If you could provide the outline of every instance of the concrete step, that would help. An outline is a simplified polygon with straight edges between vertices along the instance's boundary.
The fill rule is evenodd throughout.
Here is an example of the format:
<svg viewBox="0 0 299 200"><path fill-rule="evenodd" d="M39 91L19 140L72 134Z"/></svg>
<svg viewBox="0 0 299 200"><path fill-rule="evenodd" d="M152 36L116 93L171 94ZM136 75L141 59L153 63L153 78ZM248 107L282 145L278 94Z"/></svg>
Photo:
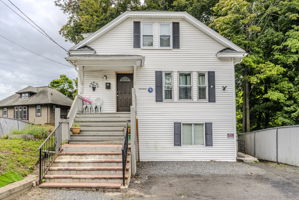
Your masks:
<svg viewBox="0 0 299 200"><path fill-rule="evenodd" d="M79 135L80 136L84 136L82 135L87 136L91 135L100 136L124 136L124 132L122 131L81 131ZM74 135L72 136L76 136L78 135Z"/></svg>
<svg viewBox="0 0 299 200"><path fill-rule="evenodd" d="M122 146L123 145L117 144L65 144L63 145L62 146L62 151L67 153L68 152L121 152Z"/></svg>
<svg viewBox="0 0 299 200"><path fill-rule="evenodd" d="M124 122L95 122L97 121L93 122L86 122L84 121L80 123L80 127L82 128L83 127L125 127L126 125L126 123Z"/></svg>
<svg viewBox="0 0 299 200"><path fill-rule="evenodd" d="M75 121L79 123L84 122L90 122L88 123L97 122L121 122L126 123L130 119L121 117L113 118L105 118L89 117L77 117L76 116Z"/></svg>
<svg viewBox="0 0 299 200"><path fill-rule="evenodd" d="M51 167L49 168L48 175L121 175L122 173L122 167L110 167L104 166L106 167ZM129 171L129 167L128 164L126 170Z"/></svg>
<svg viewBox="0 0 299 200"><path fill-rule="evenodd" d="M88 132L86 131L101 132L121 132L123 133L125 127L122 126L118 127L114 126L116 127L101 126L99 127L80 127L81 131L85 131Z"/></svg>
<svg viewBox="0 0 299 200"><path fill-rule="evenodd" d="M59 182L70 183L74 182L87 183L122 183L123 179L122 175L113 175L109 174L107 175L47 175L45 176L46 180L46 182ZM124 178L128 179L128 175Z"/></svg>
<svg viewBox="0 0 299 200"><path fill-rule="evenodd" d="M106 143L113 144L122 144L123 142L123 140L100 140L96 139L98 140L69 140L69 144L108 144Z"/></svg>
<svg viewBox="0 0 299 200"><path fill-rule="evenodd" d="M118 159L113 159L107 160L101 159L103 160L78 160L80 161L72 160L56 160L52 165L52 167L106 167L104 166L111 167L121 167L122 165L122 160ZM128 159L127 163L131 162Z"/></svg>
<svg viewBox="0 0 299 200"><path fill-rule="evenodd" d="M76 116L83 118L95 117L96 118L120 118L118 117L130 118L130 114L129 112L126 112L122 113L83 113L85 114L81 113L78 113Z"/></svg>
<svg viewBox="0 0 299 200"><path fill-rule="evenodd" d="M41 188L89 188L106 189L120 189L122 185L119 183L77 183L79 182L71 183L55 183L45 182L40 185Z"/></svg>
<svg viewBox="0 0 299 200"><path fill-rule="evenodd" d="M122 157L121 152L61 152L56 159L57 160L59 161L64 160L99 160L106 159L104 160L117 159L121 159ZM130 155L130 152L128 152L128 155Z"/></svg>

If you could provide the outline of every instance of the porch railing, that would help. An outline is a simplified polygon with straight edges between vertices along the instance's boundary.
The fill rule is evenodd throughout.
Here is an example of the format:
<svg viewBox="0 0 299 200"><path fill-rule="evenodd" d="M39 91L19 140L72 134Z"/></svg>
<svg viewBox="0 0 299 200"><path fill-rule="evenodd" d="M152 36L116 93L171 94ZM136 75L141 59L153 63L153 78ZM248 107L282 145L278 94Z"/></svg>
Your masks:
<svg viewBox="0 0 299 200"><path fill-rule="evenodd" d="M40 146L39 149L39 184L41 184L43 179L49 168L53 162L58 152L60 151L62 142L62 126L60 122L59 124L50 134Z"/></svg>
<svg viewBox="0 0 299 200"><path fill-rule="evenodd" d="M72 104L71 108L67 116L67 118L69 121L69 127L73 127L72 126L74 122L74 120L78 111L82 110L83 103L81 97L78 95L77 95L74 100Z"/></svg>
<svg viewBox="0 0 299 200"><path fill-rule="evenodd" d="M128 143L128 122L125 128L124 142L122 148L122 169L123 181L123 185L125 185L126 177L126 168L127 162L128 146L129 146Z"/></svg>

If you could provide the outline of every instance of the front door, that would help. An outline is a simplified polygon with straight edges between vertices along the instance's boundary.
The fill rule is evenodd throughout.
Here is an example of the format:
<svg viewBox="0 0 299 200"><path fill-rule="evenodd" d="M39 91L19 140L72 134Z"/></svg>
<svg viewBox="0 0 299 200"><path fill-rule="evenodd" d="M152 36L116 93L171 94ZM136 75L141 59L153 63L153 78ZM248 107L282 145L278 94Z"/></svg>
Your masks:
<svg viewBox="0 0 299 200"><path fill-rule="evenodd" d="M133 74L117 74L117 112L128 112L130 111L130 107L132 104L132 97L133 79Z"/></svg>

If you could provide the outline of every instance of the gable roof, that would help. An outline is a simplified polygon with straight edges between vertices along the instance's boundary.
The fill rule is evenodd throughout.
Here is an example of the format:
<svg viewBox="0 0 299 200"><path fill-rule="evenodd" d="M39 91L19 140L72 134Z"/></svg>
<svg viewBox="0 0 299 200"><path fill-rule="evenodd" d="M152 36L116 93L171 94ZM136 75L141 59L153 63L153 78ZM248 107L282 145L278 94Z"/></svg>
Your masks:
<svg viewBox="0 0 299 200"><path fill-rule="evenodd" d="M16 92L16 94L10 96L0 101L0 107L5 107L23 105L28 105L47 104L52 104L66 106L71 106L72 102L72 100L61 93L55 89L47 86L41 87L35 87L29 86L25 88ZM27 92L36 93L30 97L26 99L19 98L21 93L26 93Z"/></svg>
<svg viewBox="0 0 299 200"><path fill-rule="evenodd" d="M86 45L100 37L104 34L112 29L124 21L129 18L171 18L184 19L188 22L193 25L201 31L206 34L212 38L216 41L228 48L229 48L238 52L246 52L241 48L239 47L229 40L222 36L218 33L198 20L197 19L186 12L182 12L160 11L127 11L122 14L92 34L91 34L83 40L71 48L70 51L76 50Z"/></svg>

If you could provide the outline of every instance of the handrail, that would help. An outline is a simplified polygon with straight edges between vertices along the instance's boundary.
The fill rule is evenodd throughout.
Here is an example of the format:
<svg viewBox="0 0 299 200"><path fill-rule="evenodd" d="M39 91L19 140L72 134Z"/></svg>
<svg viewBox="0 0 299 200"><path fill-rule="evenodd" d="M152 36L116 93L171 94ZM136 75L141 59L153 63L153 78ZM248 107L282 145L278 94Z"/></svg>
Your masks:
<svg viewBox="0 0 299 200"><path fill-rule="evenodd" d="M58 126L53 130L45 140L39 147L38 149L39 151L39 184L43 183L42 182L42 180L49 168L54 161L56 155L60 150L60 149L62 142L62 128L61 121Z"/></svg>
<svg viewBox="0 0 299 200"><path fill-rule="evenodd" d="M70 110L67 116L67 118L69 121L69 127L72 127L75 118L80 106L82 107L83 106L79 104L82 103L81 96L77 95L76 96L73 102Z"/></svg>
<svg viewBox="0 0 299 200"><path fill-rule="evenodd" d="M127 122L125 129L125 133L124 140L122 148L122 170L123 180L123 184L125 187L126 171L127 158L128 148L128 124Z"/></svg>

